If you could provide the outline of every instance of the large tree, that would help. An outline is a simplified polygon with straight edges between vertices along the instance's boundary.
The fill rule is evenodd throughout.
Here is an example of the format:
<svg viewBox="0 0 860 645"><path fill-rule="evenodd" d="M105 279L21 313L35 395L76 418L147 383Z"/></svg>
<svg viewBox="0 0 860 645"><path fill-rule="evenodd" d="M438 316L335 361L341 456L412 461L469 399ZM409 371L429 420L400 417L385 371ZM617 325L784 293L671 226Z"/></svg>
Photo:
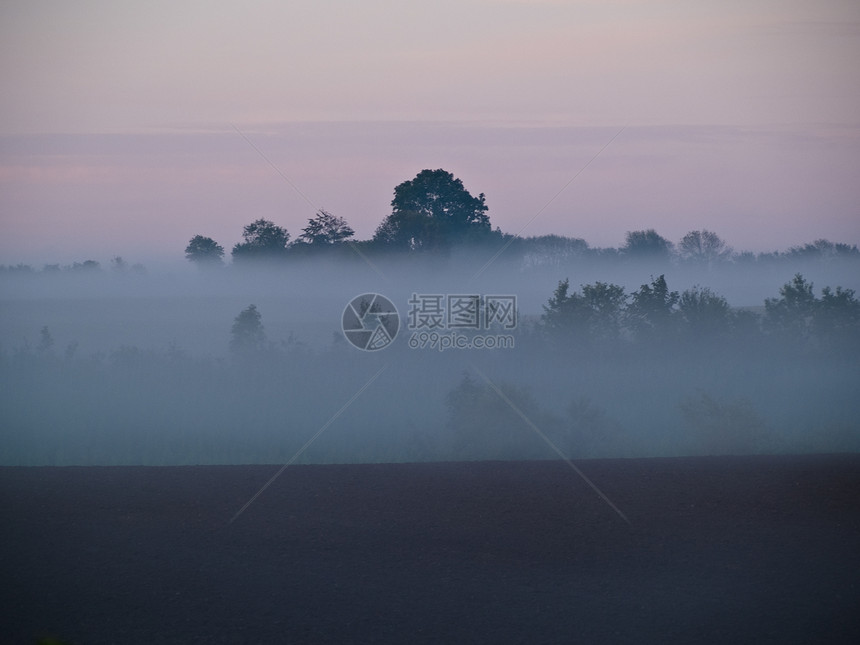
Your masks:
<svg viewBox="0 0 860 645"><path fill-rule="evenodd" d="M271 259L284 257L291 236L286 229L276 225L272 222L264 219L259 219L247 225L243 228L243 236L244 242L236 244L232 250L233 260L256 259Z"/></svg>
<svg viewBox="0 0 860 645"><path fill-rule="evenodd" d="M201 235L195 235L189 242L185 250L185 257L199 266L212 266L222 264L222 259L224 255L224 248L212 239Z"/></svg>
<svg viewBox="0 0 860 645"><path fill-rule="evenodd" d="M412 180L403 182L395 188L391 214L379 226L374 237L375 241L409 250L444 248L457 241L474 241L492 233L484 193L475 198L464 187L462 181L443 169L431 170L424 169Z"/></svg>

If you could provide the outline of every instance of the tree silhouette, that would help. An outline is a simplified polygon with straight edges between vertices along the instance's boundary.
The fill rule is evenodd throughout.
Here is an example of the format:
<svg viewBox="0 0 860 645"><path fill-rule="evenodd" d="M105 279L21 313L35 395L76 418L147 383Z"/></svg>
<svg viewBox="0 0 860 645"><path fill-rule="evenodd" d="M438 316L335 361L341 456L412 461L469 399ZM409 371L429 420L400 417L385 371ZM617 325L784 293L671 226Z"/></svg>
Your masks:
<svg viewBox="0 0 860 645"><path fill-rule="evenodd" d="M765 299L765 325L773 333L795 336L807 340L811 334L816 307L816 299L813 292L813 284L806 281L802 274L797 273L791 281L780 288L780 299Z"/></svg>
<svg viewBox="0 0 860 645"><path fill-rule="evenodd" d="M544 235L535 237L518 238L512 251L517 251L522 258L523 265L530 267L545 266L553 266L558 267L576 258L584 257L590 251L588 243L584 239L568 237L557 235Z"/></svg>
<svg viewBox="0 0 860 645"><path fill-rule="evenodd" d="M302 235L297 239L304 243L318 245L331 245L343 242L354 235L354 231L342 217L335 216L324 210L319 210L317 214L308 221L308 225L303 230Z"/></svg>
<svg viewBox="0 0 860 645"><path fill-rule="evenodd" d="M258 219L244 227L243 232L244 243L237 243L232 250L232 256L234 260L254 260L277 259L285 256L290 239L290 235L286 229L276 225L272 222L264 219Z"/></svg>
<svg viewBox="0 0 860 645"><path fill-rule="evenodd" d="M557 338L562 337L574 343L581 343L593 340L613 342L620 336L622 320L627 297L622 286L600 282L582 286L582 293L569 293L569 279L561 281L546 305L541 319L544 329Z"/></svg>
<svg viewBox="0 0 860 645"><path fill-rule="evenodd" d="M114 256L110 262L111 270L117 273L125 273L128 269L128 263L120 256Z"/></svg>
<svg viewBox="0 0 860 645"><path fill-rule="evenodd" d="M821 338L829 338L838 343L845 338L856 342L860 340L860 302L856 299L854 290L837 286L834 292L829 286L822 289L822 295L817 304L814 325L814 333Z"/></svg>
<svg viewBox="0 0 860 645"><path fill-rule="evenodd" d="M444 248L457 241L472 241L481 239L491 232L484 193L474 198L464 187L462 181L443 169L433 170L424 169L412 180L401 183L395 189L395 196L391 203L392 213L380 224L374 236L376 242L407 250L432 249Z"/></svg>
<svg viewBox="0 0 860 645"><path fill-rule="evenodd" d="M101 266L99 262L94 260L87 260L83 262L75 262L67 269L73 272L80 272L95 273L101 271Z"/></svg>
<svg viewBox="0 0 860 645"><path fill-rule="evenodd" d="M547 304L543 306L544 312L540 319L544 328L553 333L559 333L572 328L582 321L578 313L576 305L578 297L576 293L569 294L570 285L567 278L559 282Z"/></svg>
<svg viewBox="0 0 860 645"><path fill-rule="evenodd" d="M42 354L50 352L54 345L54 340L47 326L43 326L40 332L40 339L37 347L37 351Z"/></svg>
<svg viewBox="0 0 860 645"><path fill-rule="evenodd" d="M185 255L186 259L200 266L218 266L222 264L222 259L224 255L224 248L212 239L201 235L195 235L189 242L185 250Z"/></svg>
<svg viewBox="0 0 860 645"><path fill-rule="evenodd" d="M230 350L236 354L247 354L262 351L266 345L266 337L264 328L261 321L261 315L255 305L251 304L236 316L231 329Z"/></svg>
<svg viewBox="0 0 860 645"><path fill-rule="evenodd" d="M860 253L856 245L852 245L837 243L835 244L825 239L818 239L812 243L808 243L802 246L797 246L790 248L786 255L793 258L806 259L829 260L840 258L860 257Z"/></svg>
<svg viewBox="0 0 860 645"><path fill-rule="evenodd" d="M732 323L732 311L726 299L707 288L696 286L683 292L678 300L678 312L688 333L695 338L712 338L728 331Z"/></svg>
<svg viewBox="0 0 860 645"><path fill-rule="evenodd" d="M682 258L690 261L704 263L710 265L717 261L725 260L731 256L732 250L716 233L703 229L689 232L682 239L679 245L679 252Z"/></svg>
<svg viewBox="0 0 860 645"><path fill-rule="evenodd" d="M856 299L854 290L850 289L823 287L821 299L815 297L812 284L799 273L780 289L780 299L766 299L765 328L778 338L804 341L804 344L836 350L854 348L860 344L860 302Z"/></svg>
<svg viewBox="0 0 860 645"><path fill-rule="evenodd" d="M673 244L668 240L659 235L654 229L649 229L642 231L628 231L626 237L625 246L620 250L625 254L634 258L668 260L673 250Z"/></svg>
<svg viewBox="0 0 860 645"><path fill-rule="evenodd" d="M678 292L669 291L664 275L652 280L651 285L642 285L638 291L631 294L632 301L627 311L630 327L638 336L643 337L666 334L673 331L672 320L675 306L680 298Z"/></svg>

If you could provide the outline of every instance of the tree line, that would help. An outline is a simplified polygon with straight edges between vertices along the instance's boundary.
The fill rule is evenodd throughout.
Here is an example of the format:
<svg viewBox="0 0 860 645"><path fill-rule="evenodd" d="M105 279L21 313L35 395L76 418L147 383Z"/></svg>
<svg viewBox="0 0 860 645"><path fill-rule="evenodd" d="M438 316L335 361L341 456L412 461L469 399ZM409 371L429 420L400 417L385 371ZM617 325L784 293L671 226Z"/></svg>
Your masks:
<svg viewBox="0 0 860 645"><path fill-rule="evenodd" d="M551 235L523 238L492 228L484 193L474 197L453 174L442 169L424 169L415 178L395 186L391 213L384 218L370 240L354 241L354 229L342 218L322 209L311 217L300 235L293 242L287 229L265 219L258 219L243 227L242 241L233 246L231 256L234 263L307 256L349 246L361 253L419 253L444 255L455 246L481 246L510 247L510 253L528 264L555 262L568 258L597 256L685 262L710 265L731 261L737 262L778 259L782 257L809 259L860 258L860 252L856 246L831 242L823 239L791 249L785 253L738 253L714 232L706 230L689 231L676 245L652 229L627 232L624 245L617 249L596 249L580 238ZM186 258L203 268L223 265L226 249L210 237L195 234L185 249Z"/></svg>
<svg viewBox="0 0 860 645"><path fill-rule="evenodd" d="M732 308L724 297L705 287L698 286L679 292L670 290L663 274L629 294L621 285L602 282L584 285L572 292L568 278L562 280L544 306L542 316L531 325L520 326L518 346L521 350L548 350L554 355L567 352L623 354L632 348L661 352L672 351L687 352L694 347L700 352L745 353L754 345L766 351L776 348L778 354L785 356L812 351L821 354L855 355L860 349L860 302L852 289L824 287L816 296L813 283L798 274L779 289L779 297L765 299L762 312ZM253 360L278 352L278 347L267 338L260 311L252 303L237 315L231 327L229 347L234 357Z"/></svg>
<svg viewBox="0 0 860 645"><path fill-rule="evenodd" d="M705 229L690 231L676 244L651 229L628 231L623 245L617 248L594 248L581 238L556 235L521 237L492 228L484 193L474 197L453 174L443 169L426 169L395 187L390 212L378 226L370 240L354 240L355 232L346 219L323 209L315 213L294 240L287 228L261 217L243 227L242 240L231 247L230 256L235 265L355 252L359 255L401 254L445 257L455 247L505 249L505 258L528 268L536 266L557 266L577 259L621 261L644 260L653 265L679 263L708 267L726 264L770 263L785 260L860 260L858 246L821 239L780 252L737 252L717 234ZM211 237L197 233L185 246L185 258L201 268L223 267L226 249ZM101 264L93 259L62 267L57 264L46 264L40 273L97 273L102 271ZM116 272L144 273L146 268L139 264L129 266L120 256L111 259L111 269ZM19 264L14 266L0 266L0 274L24 274L37 272L30 265Z"/></svg>
<svg viewBox="0 0 860 645"><path fill-rule="evenodd" d="M773 339L786 353L790 348L847 352L860 350L860 302L852 289L825 286L817 296L813 284L798 273L779 289L779 297L765 299L763 312L732 308L724 297L706 287L696 286L680 293L669 289L664 274L628 294L621 285L601 282L583 285L579 291L571 291L569 280L561 280L546 304L537 327L541 339L554 348L583 348L596 349L629 345L632 341L640 346L662 348L681 345L686 341L702 344L710 341L714 347L725 347L725 341Z"/></svg>
<svg viewBox="0 0 860 645"><path fill-rule="evenodd" d="M665 276L661 275L630 294L620 285L602 282L582 285L579 291L571 291L569 279L561 280L543 308L543 314L522 340L535 341L553 351L616 348L626 349L633 345L656 348L683 347L685 341L723 349L740 340L774 340L787 354L790 347L796 350L831 350L847 354L860 350L860 303L853 289L825 286L816 297L813 284L798 273L779 289L779 297L765 299L762 313L731 307L725 298L706 287L696 286L681 292L669 290ZM279 347L268 339L259 309L252 303L236 316L230 329L229 348L233 357L254 359L279 352ZM40 355L53 351L54 341L48 326L43 326L35 351ZM65 351L69 359L78 347L74 341Z"/></svg>

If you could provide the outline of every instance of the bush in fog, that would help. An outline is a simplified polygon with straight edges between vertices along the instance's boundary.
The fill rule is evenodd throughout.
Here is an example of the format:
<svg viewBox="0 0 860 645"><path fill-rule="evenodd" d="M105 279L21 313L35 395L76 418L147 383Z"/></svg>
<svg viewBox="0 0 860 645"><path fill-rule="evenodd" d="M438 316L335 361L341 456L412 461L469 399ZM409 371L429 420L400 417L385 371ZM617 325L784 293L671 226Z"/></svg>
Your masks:
<svg viewBox="0 0 860 645"><path fill-rule="evenodd" d="M70 271L80 273L93 273L101 271L101 266L99 262L94 260L87 260L83 262L75 262L67 269Z"/></svg>
<svg viewBox="0 0 860 645"><path fill-rule="evenodd" d="M580 396L568 405L564 422L566 433L565 447L569 456L573 458L589 458L605 456L620 456L626 453L625 445L630 445L622 424L608 416L605 410L593 403L589 397Z"/></svg>
<svg viewBox="0 0 860 645"><path fill-rule="evenodd" d="M584 259L590 255L589 245L584 239L568 237L557 235L546 235L537 237L519 238L512 242L506 253L512 255L516 255L524 269L555 267L560 267L573 261Z"/></svg>
<svg viewBox="0 0 860 645"><path fill-rule="evenodd" d="M47 326L43 326L40 332L40 338L37 347L37 351L43 354L52 351L54 344L54 340Z"/></svg>
<svg viewBox="0 0 860 645"><path fill-rule="evenodd" d="M552 451L514 409L491 386L478 383L466 374L461 381L447 396L448 412L448 429L452 432L454 455L460 459L520 459L551 458L555 456ZM515 407L545 433L557 434L558 421L541 412L528 389L501 382L498 387Z"/></svg>
<svg viewBox="0 0 860 645"><path fill-rule="evenodd" d="M262 316L253 303L237 315L231 328L231 334L229 346L234 355L247 355L261 352L266 348L267 340L264 328L262 324Z"/></svg>
<svg viewBox="0 0 860 645"><path fill-rule="evenodd" d="M747 398L730 399L717 399L705 393L701 393L696 396L690 396L683 399L679 405L684 421L694 440L699 443L707 454L744 454L760 452L766 449L771 432L767 424Z"/></svg>
<svg viewBox="0 0 860 645"><path fill-rule="evenodd" d="M587 458L625 455L630 452L630 442L623 426L587 397L580 396L570 403L563 418L545 412L527 388L504 382L497 385L502 395L491 386L478 383L467 375L448 393L448 428L452 435L454 456L459 459L554 459L560 456L555 447L567 458Z"/></svg>

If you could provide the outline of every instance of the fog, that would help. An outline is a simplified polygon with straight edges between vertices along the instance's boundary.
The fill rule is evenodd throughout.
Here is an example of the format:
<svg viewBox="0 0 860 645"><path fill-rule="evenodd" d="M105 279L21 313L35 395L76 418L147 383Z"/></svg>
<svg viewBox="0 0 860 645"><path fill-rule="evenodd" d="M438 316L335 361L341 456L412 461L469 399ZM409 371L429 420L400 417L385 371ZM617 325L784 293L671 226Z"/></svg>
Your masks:
<svg viewBox="0 0 860 645"><path fill-rule="evenodd" d="M860 449L860 333L854 299L841 301L844 311L799 315L796 321L763 306L800 272L820 301L823 287L860 289L857 258L736 260L711 266L663 260L636 261L613 254L522 253L513 246L493 259L499 248L459 248L445 255L340 253L267 265L200 270L192 266L90 271L3 271L0 276L0 465L40 465L376 462L475 459L554 459L554 447L570 458L855 451ZM414 296L478 296L481 317L494 296L516 296L516 319L471 327L414 328ZM357 295L381 293L398 309L399 330L390 345L372 352L354 348L341 327L345 308ZM698 287L725 299L732 309L696 322L680 301L668 304L666 322L630 307L645 284L655 288L661 275L670 291L683 294ZM594 304L587 318L558 318L554 328L545 307L566 278L571 295L599 282L624 287L624 305L613 314ZM456 335L472 342L476 334L504 346L491 349L441 347ZM239 325L238 316L253 304L263 329Z"/></svg>

